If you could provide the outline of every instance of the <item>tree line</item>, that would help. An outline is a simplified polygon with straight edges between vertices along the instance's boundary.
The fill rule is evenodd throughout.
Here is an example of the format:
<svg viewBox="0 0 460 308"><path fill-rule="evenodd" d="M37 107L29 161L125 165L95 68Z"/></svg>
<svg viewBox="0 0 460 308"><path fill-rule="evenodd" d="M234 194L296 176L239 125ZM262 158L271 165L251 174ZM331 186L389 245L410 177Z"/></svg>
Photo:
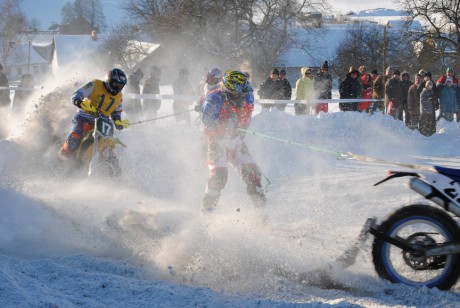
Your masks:
<svg viewBox="0 0 460 308"><path fill-rule="evenodd" d="M84 19L95 28L107 32L104 47L112 51L108 56L107 63L119 63L129 70L133 54L125 52L128 42L134 40L146 40L161 44L167 50L174 51L182 64L196 62L198 56L220 67L238 67L261 79L267 75L278 59L288 48L297 47L309 51L315 50L314 42L304 45L294 28L312 31L321 26L323 18L331 18L331 8L327 3L310 0L127 0L122 3L122 8L129 17L107 26L101 0L73 0L64 4L61 10L61 23L66 23L74 19ZM397 33L380 25L359 24L350 31L338 50L334 65L335 73L342 75L352 66L383 67L383 50L387 50L386 64L414 69L422 67L433 72L442 71L449 65L460 71L460 0L398 0L399 4L407 13L406 27ZM28 20L21 8L21 0L3 0L0 5L0 43L2 62L7 58L12 38L17 31L37 29L37 20ZM424 29L416 30L410 24L417 20L424 25ZM389 30L387 44L383 44L385 30ZM145 49L130 52L145 53Z"/></svg>

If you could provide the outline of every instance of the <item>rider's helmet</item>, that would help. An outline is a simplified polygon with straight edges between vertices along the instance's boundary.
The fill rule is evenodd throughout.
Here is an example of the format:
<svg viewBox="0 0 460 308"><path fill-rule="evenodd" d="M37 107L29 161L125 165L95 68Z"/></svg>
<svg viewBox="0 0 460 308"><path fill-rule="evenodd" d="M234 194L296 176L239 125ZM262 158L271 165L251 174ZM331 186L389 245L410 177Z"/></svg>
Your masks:
<svg viewBox="0 0 460 308"><path fill-rule="evenodd" d="M121 69L115 68L108 71L106 78L104 82L106 89L113 95L117 95L123 88L126 84L127 83L127 79L126 75Z"/></svg>
<svg viewBox="0 0 460 308"><path fill-rule="evenodd" d="M225 72L225 73L222 80L223 86L224 84L225 91L237 93L244 94L248 92L248 82L247 75L244 73L240 71L234 70L229 70Z"/></svg>
<svg viewBox="0 0 460 308"><path fill-rule="evenodd" d="M223 87L223 91L226 95L228 102L238 107L242 107L244 102L245 95L250 92L250 85L248 81L247 75L243 72L235 70L229 70L225 72L222 81Z"/></svg>
<svg viewBox="0 0 460 308"><path fill-rule="evenodd" d="M221 70L217 68L215 68L207 72L206 77L206 83L212 85L217 84L222 78L223 74Z"/></svg>

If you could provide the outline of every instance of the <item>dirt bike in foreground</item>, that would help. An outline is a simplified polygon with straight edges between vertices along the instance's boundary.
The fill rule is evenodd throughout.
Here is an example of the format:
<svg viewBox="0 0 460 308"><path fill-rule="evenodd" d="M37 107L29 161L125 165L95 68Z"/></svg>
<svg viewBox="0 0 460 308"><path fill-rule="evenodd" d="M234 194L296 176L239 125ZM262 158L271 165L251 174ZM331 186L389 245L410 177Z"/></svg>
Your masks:
<svg viewBox="0 0 460 308"><path fill-rule="evenodd" d="M379 276L394 283L401 283L413 286L423 286L448 290L456 283L460 272L460 229L458 223L460 215L460 169L456 169L435 166L424 168L416 172L390 171L389 176L374 185L375 186L394 178L409 177L409 187L416 192L437 205L415 204L403 207L393 212L380 224L376 223L376 218L369 218L365 227L366 231L373 235L372 255L375 268Z"/></svg>
<svg viewBox="0 0 460 308"><path fill-rule="evenodd" d="M121 175L121 170L118 159L115 154L115 149L117 145L120 145L126 147L118 138L114 137L115 124L110 118L98 114L95 118L94 129L86 133L75 153L75 164L77 169L81 170L90 177L96 176L103 177L117 177Z"/></svg>

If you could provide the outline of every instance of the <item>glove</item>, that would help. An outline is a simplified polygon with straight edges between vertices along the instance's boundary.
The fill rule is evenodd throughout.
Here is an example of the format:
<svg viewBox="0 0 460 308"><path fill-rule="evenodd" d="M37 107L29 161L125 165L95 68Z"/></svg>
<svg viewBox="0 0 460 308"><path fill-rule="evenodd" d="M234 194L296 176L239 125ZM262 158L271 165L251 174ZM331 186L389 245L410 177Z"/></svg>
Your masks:
<svg viewBox="0 0 460 308"><path fill-rule="evenodd" d="M114 121L114 122L116 129L121 130L128 127L130 124L128 119L122 120L118 119Z"/></svg>
<svg viewBox="0 0 460 308"><path fill-rule="evenodd" d="M81 108L81 105L82 101L78 99L74 99L76 100L73 100L73 103L76 107Z"/></svg>
<svg viewBox="0 0 460 308"><path fill-rule="evenodd" d="M98 117L100 114L99 110L98 110L93 106L91 105L89 100L85 100L80 103L80 108L89 114L95 117Z"/></svg>

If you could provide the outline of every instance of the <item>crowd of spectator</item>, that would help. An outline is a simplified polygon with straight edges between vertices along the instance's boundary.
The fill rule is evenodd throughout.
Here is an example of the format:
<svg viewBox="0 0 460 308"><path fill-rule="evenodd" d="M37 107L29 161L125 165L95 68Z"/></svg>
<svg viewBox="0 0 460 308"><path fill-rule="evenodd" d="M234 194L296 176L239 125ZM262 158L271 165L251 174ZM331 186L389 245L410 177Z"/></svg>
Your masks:
<svg viewBox="0 0 460 308"><path fill-rule="evenodd" d="M407 126L412 129L417 129L424 135L429 136L436 132L436 122L442 118L448 121L454 121L454 114L458 123L460 120L460 90L458 86L458 81L452 68L447 68L446 72L439 77L436 82L432 78L432 74L422 69L414 76L414 81L411 80L410 74L406 71L401 73L398 69L391 67L387 68L384 75L380 76L375 69L369 75L363 66L357 70L351 67L346 77L340 84L339 88L340 98L370 98L383 100L382 102L364 103L340 103L340 111L355 111L372 113L381 112L391 115L396 120L404 121ZM372 96L370 93L372 88Z"/></svg>
<svg viewBox="0 0 460 308"><path fill-rule="evenodd" d="M352 111L372 114L380 112L390 115L396 120L403 121L410 129L417 129L426 136L432 135L436 130L436 122L442 118L448 121L460 121L460 91L454 70L450 67L436 81L432 80L432 74L422 69L411 78L409 73L390 66L380 75L376 69L368 70L366 66L361 66L357 69L351 66L345 77L339 82L339 91L340 99L357 99L361 101L345 101L339 103L339 110L344 111ZM260 83L257 93L261 101L262 110L270 110L274 108L284 112L287 104L278 102L282 100L326 100L322 102L317 102L312 106L296 102L294 105L295 115L317 114L321 112L328 112L328 104L327 100L332 98L332 90L333 78L329 72L328 62L324 61L316 73L310 67L302 67L294 88L287 79L285 69L273 68L270 72L269 76ZM161 71L160 67L152 66L150 73L150 77L144 82L142 94L159 94L159 82ZM184 68L179 71L179 77L174 84L174 94L183 95L193 95L193 89L188 78L188 71ZM143 99L142 104L144 111L144 116L156 116L156 112L161 105L161 101L156 99ZM177 120L189 122L188 115L180 113L187 110L185 103L177 99L174 103L174 112L178 113ZM135 72L130 78L130 83L135 82L133 93L140 93L138 79L140 72ZM273 104L270 100L277 100ZM141 105L136 103L132 105Z"/></svg>
<svg viewBox="0 0 460 308"><path fill-rule="evenodd" d="M356 102L345 101L339 103L339 110L361 112L372 114L380 112L390 115L396 120L403 121L411 129L417 129L424 135L429 136L436 132L436 123L441 119L460 122L460 88L453 68L449 67L435 82L432 78L432 74L422 69L411 78L409 73L390 66L380 75L376 69L369 71L364 65L358 68L350 67L347 74L339 82L339 91L340 99L361 99ZM286 69L273 68L267 78L260 83L257 93L261 101L262 110L270 110L274 108L284 112L287 104L278 102L282 100L327 100L332 98L332 84L333 78L329 72L328 62L324 61L316 73L310 67L302 67L294 89L286 77ZM160 94L159 84L162 70L156 66L152 66L146 79L142 85L144 74L140 67L129 76L126 92L134 94ZM161 99L142 99L127 98L126 110L134 121L146 118L155 118L161 105ZM187 69L181 68L172 89L175 95L194 96L196 92L188 78L189 74ZM21 81L13 102L16 107L23 106L28 97L32 92L26 90L33 89L33 77L27 73ZM316 103L312 106L296 102L294 105L295 115L317 114L321 112L328 112L328 101ZM190 117L187 113L188 107L193 101L188 102L181 99L174 101L173 109L175 113L176 120L190 123ZM0 65L0 106L10 105L9 84L1 64ZM273 104L268 100L278 100Z"/></svg>

